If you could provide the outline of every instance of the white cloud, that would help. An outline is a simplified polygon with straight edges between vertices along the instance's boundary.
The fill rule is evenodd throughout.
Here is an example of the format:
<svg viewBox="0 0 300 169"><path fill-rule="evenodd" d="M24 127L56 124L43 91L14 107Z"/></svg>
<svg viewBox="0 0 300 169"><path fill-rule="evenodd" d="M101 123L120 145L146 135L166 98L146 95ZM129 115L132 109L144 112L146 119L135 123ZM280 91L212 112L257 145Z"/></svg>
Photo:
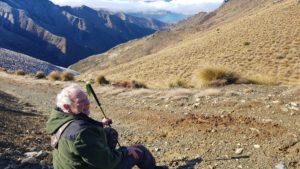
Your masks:
<svg viewBox="0 0 300 169"><path fill-rule="evenodd" d="M209 11L214 9L224 1L222 0L172 0L168 2L164 0L50 0L54 3L60 5L78 6L85 5L94 8L105 8L110 10L119 11L136 11L167 10L179 13L190 14L195 14L201 11Z"/></svg>

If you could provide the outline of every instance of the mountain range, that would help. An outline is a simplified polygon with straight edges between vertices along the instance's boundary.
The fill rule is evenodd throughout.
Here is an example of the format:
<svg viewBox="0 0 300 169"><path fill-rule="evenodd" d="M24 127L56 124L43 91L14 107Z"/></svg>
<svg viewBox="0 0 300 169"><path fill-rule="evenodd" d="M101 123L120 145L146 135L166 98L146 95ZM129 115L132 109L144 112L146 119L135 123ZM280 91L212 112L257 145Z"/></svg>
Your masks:
<svg viewBox="0 0 300 169"><path fill-rule="evenodd" d="M189 17L188 15L181 14L168 11L163 10L159 10L157 11L153 11L135 12L129 12L126 14L138 17L146 18L150 18L162 21L162 22L171 23L176 23L181 20L185 19Z"/></svg>
<svg viewBox="0 0 300 169"><path fill-rule="evenodd" d="M130 16L123 13L114 13L102 10L95 10L86 6L72 8L68 6L60 7L47 0L2 0L0 3L0 47L25 54L60 66L68 66L90 55L104 52L109 49L119 44L154 33L155 31L169 28L169 24L164 23L153 19L146 19Z"/></svg>

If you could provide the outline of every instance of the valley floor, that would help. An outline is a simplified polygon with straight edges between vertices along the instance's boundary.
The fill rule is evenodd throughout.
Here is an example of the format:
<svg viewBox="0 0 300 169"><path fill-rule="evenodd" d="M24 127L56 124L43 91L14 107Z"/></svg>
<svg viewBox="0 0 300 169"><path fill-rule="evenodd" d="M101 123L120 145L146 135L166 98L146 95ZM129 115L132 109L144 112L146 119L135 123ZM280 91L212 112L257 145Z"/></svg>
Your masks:
<svg viewBox="0 0 300 169"><path fill-rule="evenodd" d="M129 89L110 87L101 87L94 85L95 90L99 97L105 111L114 121L113 126L119 131L121 145L142 144L147 146L157 159L158 164L168 165L172 168L177 169L199 168L208 169L230 169L241 168L262 169L275 168L275 166L284 165L289 168L300 169L300 86L268 86L246 85L233 85L220 88L208 89L175 89L161 90L139 89ZM45 125L50 109L54 108L56 94L69 83L63 82L53 82L45 80L36 80L30 77L17 76L0 72L0 134L0 168L48 168L51 164L51 150L49 137L45 133ZM33 164L24 163L26 152L41 152L45 155L38 156ZM97 119L103 118L91 97L93 117ZM85 83L79 83L82 87Z"/></svg>

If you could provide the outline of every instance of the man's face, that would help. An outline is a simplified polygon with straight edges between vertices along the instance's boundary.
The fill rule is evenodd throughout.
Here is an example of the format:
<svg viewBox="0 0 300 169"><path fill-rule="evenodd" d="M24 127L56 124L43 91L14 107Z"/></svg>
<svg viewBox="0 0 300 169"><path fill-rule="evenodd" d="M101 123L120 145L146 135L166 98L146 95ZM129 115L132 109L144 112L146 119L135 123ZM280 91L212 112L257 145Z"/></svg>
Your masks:
<svg viewBox="0 0 300 169"><path fill-rule="evenodd" d="M79 91L77 92L76 92L72 94L71 93L70 100L71 98L71 103L70 108L71 112L76 114L80 113L80 112L85 114L88 115L90 114L90 112L89 108L90 104L89 100L84 92L80 91Z"/></svg>

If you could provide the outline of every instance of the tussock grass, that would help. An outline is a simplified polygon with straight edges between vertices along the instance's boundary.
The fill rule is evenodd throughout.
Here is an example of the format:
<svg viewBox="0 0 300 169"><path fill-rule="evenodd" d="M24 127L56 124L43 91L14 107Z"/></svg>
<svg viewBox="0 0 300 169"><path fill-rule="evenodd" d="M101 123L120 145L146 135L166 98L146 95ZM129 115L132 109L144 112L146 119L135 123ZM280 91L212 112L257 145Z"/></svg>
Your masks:
<svg viewBox="0 0 300 169"><path fill-rule="evenodd" d="M249 46L250 44L250 42L244 42L244 44L243 42L244 46Z"/></svg>
<svg viewBox="0 0 300 169"><path fill-rule="evenodd" d="M37 71L35 75L33 76L37 79L42 79L46 77L43 71Z"/></svg>
<svg viewBox="0 0 300 169"><path fill-rule="evenodd" d="M96 84L101 85L107 85L111 83L102 75L101 75L99 76L95 79Z"/></svg>
<svg viewBox="0 0 300 169"><path fill-rule="evenodd" d="M193 86L188 85L188 83L184 81L179 79L180 80L176 80L176 81L169 84L169 88L190 88Z"/></svg>
<svg viewBox="0 0 300 169"><path fill-rule="evenodd" d="M62 80L61 79L61 72L59 71L52 71L47 77L47 79L54 81Z"/></svg>
<svg viewBox="0 0 300 169"><path fill-rule="evenodd" d="M113 84L113 86L128 88L147 88L147 87L144 83L133 80L131 81L120 81Z"/></svg>
<svg viewBox="0 0 300 169"><path fill-rule="evenodd" d="M195 80L202 86L222 86L230 84L234 84L240 77L239 75L231 71L229 71L223 68L204 68L204 69L197 71L195 76Z"/></svg>
<svg viewBox="0 0 300 169"><path fill-rule="evenodd" d="M65 71L60 74L62 82L63 81L73 81L74 79L74 74L68 71Z"/></svg>
<svg viewBox="0 0 300 169"><path fill-rule="evenodd" d="M16 70L15 73L17 75L19 75L24 76L25 74L25 72L24 71L19 69L20 70Z"/></svg>

